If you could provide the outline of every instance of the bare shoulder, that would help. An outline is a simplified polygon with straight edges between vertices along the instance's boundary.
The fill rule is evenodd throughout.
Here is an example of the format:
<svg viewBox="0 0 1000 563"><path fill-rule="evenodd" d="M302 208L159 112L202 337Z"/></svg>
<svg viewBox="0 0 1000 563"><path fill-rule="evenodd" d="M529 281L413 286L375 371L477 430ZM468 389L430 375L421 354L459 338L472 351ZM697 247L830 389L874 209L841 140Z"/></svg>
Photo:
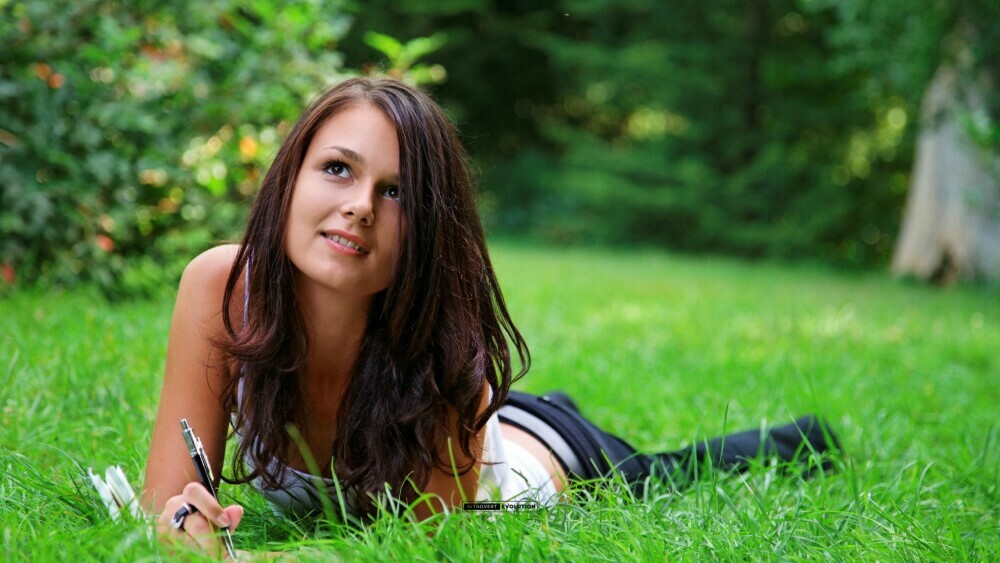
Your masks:
<svg viewBox="0 0 1000 563"><path fill-rule="evenodd" d="M239 249L238 245L222 245L207 250L193 259L186 267L182 276L178 292L177 305L181 307L189 307L201 312L221 312L222 303L225 287ZM241 284L236 290L243 289Z"/></svg>
<svg viewBox="0 0 1000 563"><path fill-rule="evenodd" d="M238 252L239 246L234 244L228 244L215 247L205 251L190 261L185 269L182 279L182 285L187 281L194 284L225 284Z"/></svg>

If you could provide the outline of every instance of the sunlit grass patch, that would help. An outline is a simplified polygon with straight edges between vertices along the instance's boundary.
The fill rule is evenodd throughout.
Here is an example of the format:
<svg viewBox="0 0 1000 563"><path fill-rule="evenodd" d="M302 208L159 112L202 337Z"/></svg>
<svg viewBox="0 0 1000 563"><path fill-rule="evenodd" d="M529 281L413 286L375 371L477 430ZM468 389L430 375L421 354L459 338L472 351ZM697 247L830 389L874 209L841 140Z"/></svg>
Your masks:
<svg viewBox="0 0 1000 563"><path fill-rule="evenodd" d="M535 392L567 390L588 417L647 451L677 449L723 432L789 422L796 414L822 414L838 433L847 455L835 459L836 471L806 479L764 463L742 476L713 475L680 492L655 484L638 500L615 481L591 489L574 486L571 502L539 512L484 514L458 512L420 524L387 514L365 528L324 521L295 523L275 518L265 501L245 487L222 486L222 494L247 506L246 518L234 536L240 549L289 552L299 560L362 559L470 560L559 559L772 559L995 560L1000 558L1000 427L996 415L1000 392L1000 292L995 288L935 289L895 282L880 274L845 274L813 267L753 264L714 258L683 258L652 251L558 250L500 244L493 254L512 313L533 352L533 370L516 387ZM0 301L0 537L6 559L134 559L167 554L136 525L111 523L85 480L85 469L119 463L135 483L140 480L158 398L173 292L165 290L160 300L109 304L87 291L48 294L21 292Z"/></svg>

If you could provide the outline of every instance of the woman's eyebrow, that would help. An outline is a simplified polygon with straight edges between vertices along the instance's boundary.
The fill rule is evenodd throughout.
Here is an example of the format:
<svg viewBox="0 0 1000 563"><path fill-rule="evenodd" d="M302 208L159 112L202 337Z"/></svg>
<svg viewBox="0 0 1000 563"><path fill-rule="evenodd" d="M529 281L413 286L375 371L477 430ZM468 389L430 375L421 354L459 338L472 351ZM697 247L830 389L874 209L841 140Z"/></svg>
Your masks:
<svg viewBox="0 0 1000 563"><path fill-rule="evenodd" d="M348 148L340 146L329 146L324 149L332 149L338 151L348 159L353 161L360 165L364 165L365 163L364 157L360 154Z"/></svg>

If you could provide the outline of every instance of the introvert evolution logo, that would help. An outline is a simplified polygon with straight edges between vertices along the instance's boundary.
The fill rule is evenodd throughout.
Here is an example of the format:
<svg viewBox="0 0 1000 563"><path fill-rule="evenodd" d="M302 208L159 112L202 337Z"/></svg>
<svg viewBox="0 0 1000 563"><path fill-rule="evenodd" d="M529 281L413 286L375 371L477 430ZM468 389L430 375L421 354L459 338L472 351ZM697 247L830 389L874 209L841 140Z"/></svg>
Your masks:
<svg viewBox="0 0 1000 563"><path fill-rule="evenodd" d="M498 512L502 511L515 512L533 510L537 510L541 507L537 501L508 501L504 502L482 501L473 502L467 501L462 504L463 511L478 512Z"/></svg>

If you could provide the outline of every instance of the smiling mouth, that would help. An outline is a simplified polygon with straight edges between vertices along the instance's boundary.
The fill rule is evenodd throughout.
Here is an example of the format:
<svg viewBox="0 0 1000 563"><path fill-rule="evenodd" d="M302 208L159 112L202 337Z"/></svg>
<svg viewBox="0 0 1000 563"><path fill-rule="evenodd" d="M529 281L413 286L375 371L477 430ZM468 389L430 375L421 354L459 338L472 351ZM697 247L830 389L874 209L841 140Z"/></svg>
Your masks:
<svg viewBox="0 0 1000 563"><path fill-rule="evenodd" d="M364 254L369 252L358 244L338 235L325 233L319 233L325 238L339 244Z"/></svg>

